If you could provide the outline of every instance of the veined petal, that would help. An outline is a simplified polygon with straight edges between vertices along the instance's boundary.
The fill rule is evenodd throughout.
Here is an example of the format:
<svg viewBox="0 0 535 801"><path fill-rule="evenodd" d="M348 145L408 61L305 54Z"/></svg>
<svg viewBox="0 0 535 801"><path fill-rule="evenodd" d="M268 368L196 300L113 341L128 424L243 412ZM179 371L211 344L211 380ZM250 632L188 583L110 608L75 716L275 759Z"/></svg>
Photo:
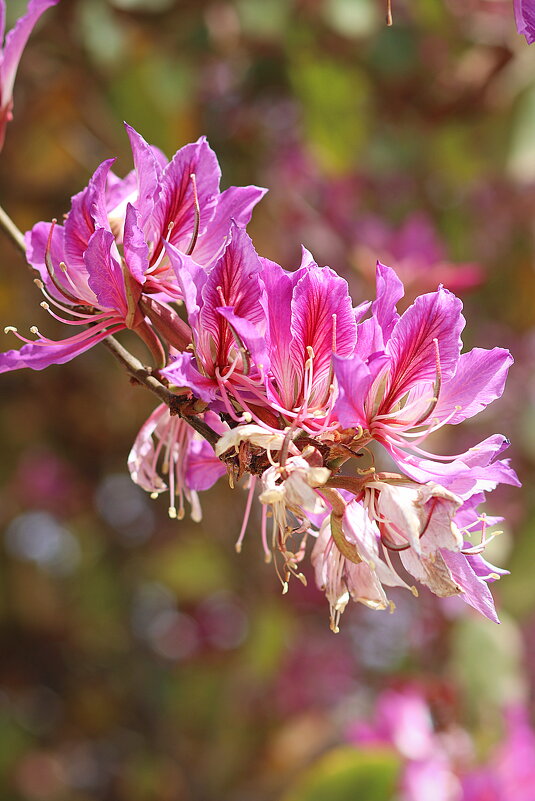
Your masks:
<svg viewBox="0 0 535 801"><path fill-rule="evenodd" d="M461 355L455 373L442 387L437 405L432 414L433 419L442 420L447 417L450 424L456 424L478 413L493 401L502 395L509 368L514 361L509 351L499 348L488 350L475 348L471 351Z"/></svg>
<svg viewBox="0 0 535 801"><path fill-rule="evenodd" d="M202 375L197 368L196 362L193 356L188 353L178 353L173 361L164 369L160 371L170 382L174 386L192 391L197 397L206 402L209 403L215 400L217 392L217 384L213 379Z"/></svg>
<svg viewBox="0 0 535 801"><path fill-rule="evenodd" d="M143 230L152 215L155 203L159 193L159 183L162 173L162 169L155 156L153 149L137 131L125 123L125 127L130 141L137 178L137 197L135 204L139 217L139 227Z"/></svg>
<svg viewBox="0 0 535 801"><path fill-rule="evenodd" d="M18 19L13 29L7 33L1 67L1 90L0 94L3 107L11 99L14 82L22 53L30 35L36 23L42 14L50 7L57 4L60 0L30 0L26 14Z"/></svg>
<svg viewBox="0 0 535 801"><path fill-rule="evenodd" d="M269 365L269 354L265 337L257 327L247 319L237 316L232 308L226 307L220 307L216 310L227 322L231 328L237 347L241 347L242 342L247 352L243 358L244 365L250 359L255 367L266 372Z"/></svg>
<svg viewBox="0 0 535 801"><path fill-rule="evenodd" d="M254 186L246 186L244 187L230 187L219 195L214 217L209 223L204 233L200 235L192 254L194 259L203 266L210 266L222 253L228 241L232 219L239 226L245 228L251 218L253 209L266 193L267 189Z"/></svg>
<svg viewBox="0 0 535 801"><path fill-rule="evenodd" d="M28 262L39 274L49 294L61 302L65 302L65 296L57 289L56 285L62 287L68 296L76 296L80 303L91 306L95 305L96 299L94 294L87 284L87 274L84 265L83 272L71 268L68 273L68 277L60 265L65 262L64 237L64 228L60 225L43 222L39 222L29 231L25 234L26 258ZM54 282L50 276L46 264L47 250L49 262L54 276Z"/></svg>
<svg viewBox="0 0 535 801"><path fill-rule="evenodd" d="M276 263L261 257L262 268L262 279L266 289L270 351L270 372L273 377L280 400L285 408L292 409L296 403L297 371L290 357L290 346L292 339L292 335L290 327L292 297L295 285L305 273L305 268L301 268L293 272L288 272Z"/></svg>
<svg viewBox="0 0 535 801"><path fill-rule="evenodd" d="M128 305L122 271L119 263L112 253L112 249L116 252L114 236L110 231L100 228L95 231L90 240L84 255L84 261L88 275L88 284L96 296L100 307L106 309L113 309L125 317L128 311Z"/></svg>
<svg viewBox="0 0 535 801"><path fill-rule="evenodd" d="M366 364L359 355L354 355L348 358L342 358L336 355L333 359L334 370L338 385L339 394L334 406L334 410L343 427L358 427L367 428L369 424L368 415L366 404L368 393L373 383L381 370L389 361L389 357L383 354L374 359L370 364Z"/></svg>
<svg viewBox="0 0 535 801"><path fill-rule="evenodd" d="M261 266L259 258L249 237L244 230L233 224L231 231L231 239L223 255L210 271L202 292L202 306L199 318L200 327L212 336L215 349L215 364L221 367L226 366L228 353L235 340L228 324L217 310L222 307L231 307L236 318L242 318L257 328L260 334L265 333L267 321L263 303L264 290L260 280Z"/></svg>
<svg viewBox="0 0 535 801"><path fill-rule="evenodd" d="M410 389L418 382L425 380L435 380L437 372L436 346L434 340L438 342L438 350L442 380L448 379L454 372L460 355L461 345L460 335L465 323L461 312L462 302L447 290L441 288L436 292L420 296L398 321L386 346L386 351L393 357L388 389L380 409L387 412Z"/></svg>
<svg viewBox="0 0 535 801"><path fill-rule="evenodd" d="M357 329L347 282L329 268L312 267L300 278L294 289L292 302L291 325L292 340L290 346L290 355L299 379L303 381L305 365L312 358L313 382L313 390L308 402L309 407L322 403L327 394L332 376L332 358L334 353L342 357L351 355L355 347L357 336Z"/></svg>
<svg viewBox="0 0 535 801"><path fill-rule="evenodd" d="M141 286L145 280L145 272L148 267L148 247L141 229L141 222L137 211L131 204L127 204L124 233L124 258L129 271L137 283Z"/></svg>
<svg viewBox="0 0 535 801"><path fill-rule="evenodd" d="M467 556L462 553L442 549L441 553L444 560L454 581L460 586L462 592L460 597L468 604L495 623L499 623L492 595L486 582L478 576L468 560Z"/></svg>
<svg viewBox="0 0 535 801"><path fill-rule="evenodd" d="M372 313L378 323L383 335L383 342L386 343L389 339L392 333L393 328L399 319L399 315L396 309L397 302L404 296L404 288L402 283L393 270L385 265L378 261L376 267L376 299L372 305Z"/></svg>
<svg viewBox="0 0 535 801"><path fill-rule="evenodd" d="M205 137L201 137L197 142L185 146L179 150L165 168L160 183L160 195L156 202L153 215L155 242L162 241L156 247L152 257L154 262L160 255L163 239L169 240L179 250L186 252L192 239L196 226L196 213L194 180L200 209L199 237L203 234L215 214L221 173L216 156L209 146Z"/></svg>
<svg viewBox="0 0 535 801"><path fill-rule="evenodd" d="M85 268L83 256L88 246L89 241L94 232L96 227L108 228L107 204L105 191L108 174L115 159L109 159L99 164L87 187L73 197L71 208L64 225L65 249L65 260L70 270L83 272Z"/></svg>

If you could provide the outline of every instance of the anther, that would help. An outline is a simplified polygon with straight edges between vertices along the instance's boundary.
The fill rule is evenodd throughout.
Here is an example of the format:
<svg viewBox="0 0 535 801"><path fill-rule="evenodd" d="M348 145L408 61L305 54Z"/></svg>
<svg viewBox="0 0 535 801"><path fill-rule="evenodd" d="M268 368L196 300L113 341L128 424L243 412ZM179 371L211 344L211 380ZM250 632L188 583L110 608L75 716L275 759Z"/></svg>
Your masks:
<svg viewBox="0 0 535 801"><path fill-rule="evenodd" d="M175 506L170 506L168 510L168 514L171 519L176 519L177 517L177 510Z"/></svg>
<svg viewBox="0 0 535 801"><path fill-rule="evenodd" d="M153 501L154 500L158 499L159 495L159 493L157 492L152 492L151 494L150 492L150 497Z"/></svg>
<svg viewBox="0 0 535 801"><path fill-rule="evenodd" d="M40 333L37 326L34 325L29 328L30 332L35 335L39 335L40 337Z"/></svg>
<svg viewBox="0 0 535 801"><path fill-rule="evenodd" d="M40 303L40 307L47 311L51 308L50 307L49 304L45 301L43 301Z"/></svg>
<svg viewBox="0 0 535 801"><path fill-rule="evenodd" d="M243 412L242 418L244 422L248 423L252 422L252 415L248 412Z"/></svg>
<svg viewBox="0 0 535 801"><path fill-rule="evenodd" d="M63 261L62 260L59 264L60 269L65 273L66 273L68 269L66 263Z"/></svg>
<svg viewBox="0 0 535 801"><path fill-rule="evenodd" d="M42 281L39 279L34 279L34 283L38 288L38 289L42 290L44 289L44 285Z"/></svg>
<svg viewBox="0 0 535 801"><path fill-rule="evenodd" d="M4 333L6 334L13 333L17 333L18 331L18 329L14 326L7 326L5 327L4 328Z"/></svg>

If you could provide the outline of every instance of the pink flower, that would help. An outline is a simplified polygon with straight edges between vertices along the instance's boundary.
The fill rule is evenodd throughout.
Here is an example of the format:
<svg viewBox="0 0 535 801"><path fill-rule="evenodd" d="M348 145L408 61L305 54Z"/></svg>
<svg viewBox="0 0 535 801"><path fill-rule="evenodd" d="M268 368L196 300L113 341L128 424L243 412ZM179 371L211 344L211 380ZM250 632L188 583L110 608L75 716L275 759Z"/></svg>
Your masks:
<svg viewBox="0 0 535 801"><path fill-rule="evenodd" d="M452 482L466 481L465 491L475 492L479 481L517 483L518 479L505 461L492 462L508 444L506 439L497 435L465 453L449 457L436 456L421 449L420 443L430 434L447 424L457 424L476 414L502 394L508 370L513 361L509 352L498 347L490 351L476 348L462 356L460 334L465 324L460 300L444 289L418 297L402 316L397 313L396 304L403 294L403 287L391 269L377 264L377 298L372 307L372 316L359 325L357 346L350 358L333 357L340 395L334 407L342 426L362 429L363 435L380 442L403 471L416 481L434 480L462 495Z"/></svg>
<svg viewBox="0 0 535 801"><path fill-rule="evenodd" d="M13 88L19 63L25 46L36 23L44 12L52 6L57 4L60 0L30 0L26 14L17 20L14 28L7 33L3 49L0 53L0 151L4 143L7 124L12 119L13 99ZM4 0L0 0L0 45L4 38L5 16L6 9Z"/></svg>
<svg viewBox="0 0 535 801"><path fill-rule="evenodd" d="M216 456L210 445L204 440L180 417L170 415L168 407L163 404L157 407L140 429L128 458L128 466L133 481L156 498L162 492L169 492L169 516L181 520L184 516L184 498L190 503L192 519L198 522L202 516L197 492L210 488L226 471L225 466ZM222 433L225 428L217 416L210 412L205 412L204 419L213 429Z"/></svg>
<svg viewBox="0 0 535 801"><path fill-rule="evenodd" d="M0 372L28 367L39 370L49 365L67 362L106 337L125 328L133 329L148 346L157 365L163 367L166 360L162 341L178 350L184 349L191 340L191 332L169 303L181 298L181 287L166 257L163 241L168 240L196 258L206 268L222 252L230 235L231 217L237 227L249 221L253 208L265 191L256 187L233 187L219 193L220 172L216 157L204 138L181 149L169 163L160 151L148 145L135 130L127 126L136 168L122 180L111 172L113 158L98 167L86 188L72 198L72 205L64 225L40 222L26 236L28 262L39 272L46 300L42 305L51 315L68 325L85 327L82 332L65 340L53 341L41 335L34 342L17 334L26 344L19 350L0 355Z"/></svg>

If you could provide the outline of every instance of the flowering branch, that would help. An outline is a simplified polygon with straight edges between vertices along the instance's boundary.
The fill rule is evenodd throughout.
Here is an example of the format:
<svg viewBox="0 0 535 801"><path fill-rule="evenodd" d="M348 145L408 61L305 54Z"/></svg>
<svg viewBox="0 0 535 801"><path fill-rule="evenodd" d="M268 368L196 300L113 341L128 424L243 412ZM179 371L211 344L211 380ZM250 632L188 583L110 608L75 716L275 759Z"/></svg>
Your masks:
<svg viewBox="0 0 535 801"><path fill-rule="evenodd" d="M188 398L183 400L172 392L152 375L151 369L145 366L111 335L102 340L108 349L134 379L159 397L169 408L171 414L180 416L213 447L219 439L219 435L203 421L196 417L195 402ZM23 234L4 209L0 205L0 226L24 256L26 256L26 246Z"/></svg>

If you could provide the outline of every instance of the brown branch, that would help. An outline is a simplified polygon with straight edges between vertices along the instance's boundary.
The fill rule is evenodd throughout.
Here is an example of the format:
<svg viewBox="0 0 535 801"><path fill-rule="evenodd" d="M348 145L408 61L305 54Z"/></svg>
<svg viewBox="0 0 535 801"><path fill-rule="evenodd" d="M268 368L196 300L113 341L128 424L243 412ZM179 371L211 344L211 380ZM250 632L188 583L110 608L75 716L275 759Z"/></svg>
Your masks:
<svg viewBox="0 0 535 801"><path fill-rule="evenodd" d="M170 413L178 415L214 447L220 436L202 420L195 416L195 412L191 413L192 403L189 398L185 401L181 401L180 397L174 394L151 374L150 369L146 367L117 341L113 336L108 336L103 343L134 379L155 394L164 403L169 407ZM0 227L22 253L26 256L26 248L23 234L0 205ZM185 412L187 408L190 413Z"/></svg>
<svg viewBox="0 0 535 801"><path fill-rule="evenodd" d="M20 250L25 257L26 254L26 247L23 234L0 205L0 226L19 250Z"/></svg>

